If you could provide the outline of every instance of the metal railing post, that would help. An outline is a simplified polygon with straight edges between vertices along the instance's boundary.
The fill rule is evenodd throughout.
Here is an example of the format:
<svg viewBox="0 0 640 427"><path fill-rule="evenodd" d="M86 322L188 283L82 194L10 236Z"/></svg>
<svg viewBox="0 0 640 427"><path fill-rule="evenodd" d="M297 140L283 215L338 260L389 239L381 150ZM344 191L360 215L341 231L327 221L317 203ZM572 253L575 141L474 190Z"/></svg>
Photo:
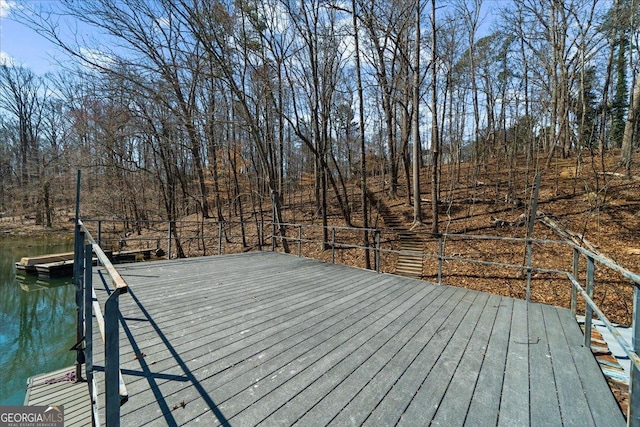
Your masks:
<svg viewBox="0 0 640 427"><path fill-rule="evenodd" d="M76 349L75 377L79 381L82 377L82 364L85 358L82 347L82 343L84 336L84 283L83 277L85 260L85 248L84 243L85 237L85 233L80 230L80 225L78 224L77 240L75 244L74 265L73 269L74 273L75 297L76 305L76 343L72 350ZM91 252L88 256L91 258Z"/></svg>
<svg viewBox="0 0 640 427"><path fill-rule="evenodd" d="M629 391L629 401L627 418L629 426L636 427L640 427L640 372L633 362L631 364L630 368ZM640 354L640 315L638 311L640 308L640 292L638 288L640 284L636 283L634 287L633 315L632 324L632 346L633 350L636 354Z"/></svg>
<svg viewBox="0 0 640 427"><path fill-rule="evenodd" d="M222 241L223 227L223 223L224 222L220 221L218 223L218 255L221 255L222 253Z"/></svg>
<svg viewBox="0 0 640 427"><path fill-rule="evenodd" d="M439 244L438 253L438 274L437 281L438 285L442 285L442 275L444 250L443 247L443 238L441 234L438 237L438 246Z"/></svg>
<svg viewBox="0 0 640 427"><path fill-rule="evenodd" d="M101 244L102 226L102 220L98 220L98 224L97 239L97 243L101 248Z"/></svg>
<svg viewBox="0 0 640 427"><path fill-rule="evenodd" d="M577 312L577 294L578 292L575 286L574 287L572 283L571 292L571 300L570 305L571 313L575 319ZM577 248L573 248L573 277L578 281L579 269L579 252Z"/></svg>
<svg viewBox="0 0 640 427"><path fill-rule="evenodd" d="M527 270L526 293L526 302L529 303L531 298L531 293L532 259L532 242L528 237L526 240L527 264Z"/></svg>
<svg viewBox="0 0 640 427"><path fill-rule="evenodd" d="M302 237L302 230L301 232L302 226L300 225L298 225L298 257L301 257L301 253Z"/></svg>
<svg viewBox="0 0 640 427"><path fill-rule="evenodd" d="M276 225L274 221L272 224L272 251L275 251L276 247Z"/></svg>
<svg viewBox="0 0 640 427"><path fill-rule="evenodd" d="M257 229L258 235L258 248L261 252L262 250L263 243L262 245L263 239L263 223L261 220L258 224L258 231Z"/></svg>
<svg viewBox="0 0 640 427"><path fill-rule="evenodd" d="M375 268L376 272L380 272L380 249L381 233L379 230L375 230Z"/></svg>
<svg viewBox="0 0 640 427"><path fill-rule="evenodd" d="M591 333L592 325L593 309L586 303L585 314L585 323L584 327L585 333L585 347L589 349L591 348ZM594 260L591 256L587 256L587 282L586 291L589 297L592 298L594 289Z"/></svg>
<svg viewBox="0 0 640 427"><path fill-rule="evenodd" d="M171 260L172 244L172 221L168 221L168 232L167 237L168 241L167 246L167 259Z"/></svg>
<svg viewBox="0 0 640 427"><path fill-rule="evenodd" d="M119 312L118 301L120 290L116 288L108 298L105 304L104 322L105 327L105 411L106 425L110 427L116 427L120 426L120 413L121 399L119 391Z"/></svg>
<svg viewBox="0 0 640 427"><path fill-rule="evenodd" d="M93 301L92 268L93 266L92 245L88 243L85 247L85 253L90 255L85 257L84 286L84 317L85 367L85 371L90 390L90 395L93 395L93 344L92 340L93 332Z"/></svg>
<svg viewBox="0 0 640 427"><path fill-rule="evenodd" d="M335 263L335 227L332 227L332 233L331 252L331 262L334 263Z"/></svg>

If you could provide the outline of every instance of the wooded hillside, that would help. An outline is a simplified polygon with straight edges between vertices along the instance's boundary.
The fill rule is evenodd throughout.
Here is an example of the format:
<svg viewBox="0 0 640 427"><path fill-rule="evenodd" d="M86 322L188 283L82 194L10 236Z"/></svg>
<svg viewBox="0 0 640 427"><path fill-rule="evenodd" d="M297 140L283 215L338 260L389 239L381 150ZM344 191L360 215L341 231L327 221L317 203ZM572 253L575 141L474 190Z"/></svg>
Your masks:
<svg viewBox="0 0 640 427"><path fill-rule="evenodd" d="M392 205L405 203L412 206L410 222L427 223L431 231L450 230L452 209L473 216L468 206L485 203L509 208L514 217L527 212L536 173L545 176L542 197L581 197L599 215L614 202L609 191L613 183L624 182L631 201L638 169L632 153L638 150L639 54L638 49L640 5L626 0L607 3L596 0L573 2L515 0L511 2L361 1L344 2L267 0L237 2L90 0L79 2L32 2L13 10L11 17L35 29L67 54L66 70L38 77L27 67L6 63L0 66L0 211L4 217L32 217L45 227L67 220L73 200L76 169L83 169L84 215L137 220L193 217L244 220L267 211L278 223L292 219L282 212L296 200L310 198L312 205L305 215L327 225L332 212L337 212L343 225L374 225L376 212L368 192ZM581 220L577 228L591 231L593 223ZM497 221L514 220L496 211ZM637 205L632 203L628 215L637 215Z"/></svg>

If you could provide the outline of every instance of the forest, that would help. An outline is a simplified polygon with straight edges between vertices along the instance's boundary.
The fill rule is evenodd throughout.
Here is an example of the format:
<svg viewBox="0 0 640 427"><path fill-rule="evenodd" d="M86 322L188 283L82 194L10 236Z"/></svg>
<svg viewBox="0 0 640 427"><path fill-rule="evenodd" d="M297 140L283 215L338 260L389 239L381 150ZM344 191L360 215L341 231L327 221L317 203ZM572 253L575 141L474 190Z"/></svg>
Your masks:
<svg viewBox="0 0 640 427"><path fill-rule="evenodd" d="M405 200L413 209L413 220L439 232L439 206L449 190L441 184L445 168L450 185L479 185L498 164L508 176L504 191L496 192L495 199L507 204L530 199L536 173L553 174L553 162L568 159L587 174L607 173L630 177L637 168L632 159L639 145L640 83L640 4L634 0L515 0L511 1L329 0L216 0L86 0L58 2L26 2L13 10L10 18L27 25L60 48L60 70L39 76L27 67L5 61L0 67L0 214L4 217L32 217L44 227L67 221L73 206L76 169L82 169L86 216L133 220L199 218L246 220L264 210L279 224L287 221L282 207L304 190L312 202L310 216L325 224L333 211L344 225L368 227L372 222L371 187L388 200ZM600 188L584 188L588 194Z"/></svg>

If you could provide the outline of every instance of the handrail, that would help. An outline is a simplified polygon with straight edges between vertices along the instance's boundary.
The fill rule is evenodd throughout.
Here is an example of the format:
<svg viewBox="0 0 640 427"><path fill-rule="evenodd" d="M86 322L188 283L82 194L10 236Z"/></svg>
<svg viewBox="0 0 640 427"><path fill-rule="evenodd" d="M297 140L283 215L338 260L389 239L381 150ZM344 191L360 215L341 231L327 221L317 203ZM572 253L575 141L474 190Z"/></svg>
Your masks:
<svg viewBox="0 0 640 427"><path fill-rule="evenodd" d="M619 273L626 278L634 282L636 286L640 286L640 275L634 273L614 262L604 257L578 245L571 241L567 241L566 244L575 249L581 252L585 257L589 257L600 262L602 264Z"/></svg>
<svg viewBox="0 0 640 427"><path fill-rule="evenodd" d="M566 275L570 281L587 303L597 315L599 320L603 322L606 327L629 358L631 362L635 365L637 369L640 369L640 358L637 353L630 347L628 343L613 324L599 308L573 275L567 272Z"/></svg>
<svg viewBox="0 0 640 427"><path fill-rule="evenodd" d="M76 221L76 253L74 259L74 276L79 280L84 280L84 286L76 285L83 288L84 297L77 300L79 304L79 315L84 326L84 346L86 370L92 401L93 425L101 425L98 413L97 388L93 374L93 364L92 319L95 314L102 341L104 345L105 357L104 375L105 379L105 422L108 427L120 425L120 406L128 400L128 392L121 373L119 358L119 329L120 313L118 305L118 299L120 295L127 292L128 286L126 282L116 270L107 256L80 219ZM104 315L98 302L93 284L93 253L104 268L113 282L114 290L110 294L105 303Z"/></svg>

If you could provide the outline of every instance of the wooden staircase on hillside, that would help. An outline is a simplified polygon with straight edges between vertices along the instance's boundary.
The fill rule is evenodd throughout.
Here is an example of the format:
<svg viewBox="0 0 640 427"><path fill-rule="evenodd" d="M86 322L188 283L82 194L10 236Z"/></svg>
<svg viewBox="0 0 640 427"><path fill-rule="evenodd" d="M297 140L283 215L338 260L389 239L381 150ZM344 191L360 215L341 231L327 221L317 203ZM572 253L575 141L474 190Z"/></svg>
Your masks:
<svg viewBox="0 0 640 427"><path fill-rule="evenodd" d="M372 206L378 206L378 211L384 222L387 227L394 230L398 233L399 249L398 259L395 274L413 278L421 279L423 274L423 260L422 256L424 251L422 239L414 232L408 229L401 219L396 213L392 212L384 202L376 199L374 195L370 192L369 196Z"/></svg>

